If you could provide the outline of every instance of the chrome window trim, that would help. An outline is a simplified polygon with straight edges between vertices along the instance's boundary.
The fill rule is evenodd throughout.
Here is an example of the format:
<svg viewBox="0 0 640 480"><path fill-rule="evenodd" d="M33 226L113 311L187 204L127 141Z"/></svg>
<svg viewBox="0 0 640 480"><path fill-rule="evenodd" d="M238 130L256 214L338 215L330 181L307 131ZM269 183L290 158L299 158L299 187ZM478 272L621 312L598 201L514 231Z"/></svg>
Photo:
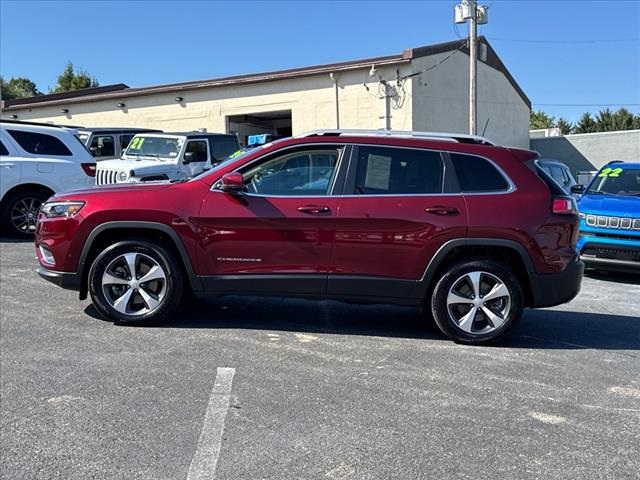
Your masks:
<svg viewBox="0 0 640 480"><path fill-rule="evenodd" d="M488 161L502 176L507 181L509 188L505 190L492 190L476 192L460 192L413 194L345 194L337 195L331 194L319 196L285 195L287 196L265 195L243 192L242 194L246 196L278 198L308 198L313 197L318 198L325 197L358 198L381 197L407 197L460 196L466 195L470 196L503 195L515 192L517 188L515 184L502 168L489 158L481 155L447 150L441 150L429 148L422 148L405 146L385 145L364 143L338 142L333 143L329 142L322 142L318 143L308 143L292 145L272 153L286 152L287 150L304 147L312 147L332 145L341 145L342 151L336 165L336 173L341 167L347 147L355 148L362 146L368 147L395 148L433 152L441 155L444 153L449 154L453 153L478 157ZM237 172L263 159L263 156L260 156L250 162L228 173ZM210 191L220 191L218 186L221 176L212 183ZM444 175L445 163L443 159L442 163L443 169L443 186L444 184ZM334 190L335 184L331 186L330 192ZM338 176L336 175L333 181L334 183Z"/></svg>

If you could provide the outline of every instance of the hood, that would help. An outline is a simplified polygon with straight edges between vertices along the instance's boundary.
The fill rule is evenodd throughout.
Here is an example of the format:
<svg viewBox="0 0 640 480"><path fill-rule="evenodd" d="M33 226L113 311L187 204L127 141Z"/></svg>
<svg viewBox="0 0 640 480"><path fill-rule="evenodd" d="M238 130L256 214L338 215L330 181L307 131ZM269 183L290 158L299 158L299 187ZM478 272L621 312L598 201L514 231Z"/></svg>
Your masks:
<svg viewBox="0 0 640 480"><path fill-rule="evenodd" d="M97 170L103 170L107 169L111 170L126 171L132 170L148 172L150 171L157 172L165 171L177 168L177 163L164 160L156 160L150 159L136 160L128 159L124 160L118 159L113 160L108 160L97 162Z"/></svg>
<svg viewBox="0 0 640 480"><path fill-rule="evenodd" d="M151 182L131 183L113 184L81 189L67 191L54 196L49 200L73 200L71 199L81 200L85 197L97 194L102 195L106 193L112 193L117 194L134 192L139 191L145 191L164 190L174 185L166 181L164 182Z"/></svg>
<svg viewBox="0 0 640 480"><path fill-rule="evenodd" d="M582 213L596 214L612 216L620 216L625 217L640 218L640 197L611 195L603 194L587 194L582 196L578 203L579 211Z"/></svg>

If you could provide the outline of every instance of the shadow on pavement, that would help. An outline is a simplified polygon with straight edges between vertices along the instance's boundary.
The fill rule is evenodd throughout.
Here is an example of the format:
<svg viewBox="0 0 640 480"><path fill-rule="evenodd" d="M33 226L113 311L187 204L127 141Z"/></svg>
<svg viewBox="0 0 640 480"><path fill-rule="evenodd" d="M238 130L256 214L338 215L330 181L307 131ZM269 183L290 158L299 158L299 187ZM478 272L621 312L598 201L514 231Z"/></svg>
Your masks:
<svg viewBox="0 0 640 480"><path fill-rule="evenodd" d="M330 301L285 300L276 298L229 296L220 298L200 298L180 308L169 321L151 328L233 329L271 330L295 332L430 339L449 341L438 329L431 319L421 317L417 309L383 305L353 305ZM544 349L619 349L640 350L640 317L553 310L526 310L521 322L507 339L497 347ZM101 318L93 306L89 305L84 312L95 318Z"/></svg>
<svg viewBox="0 0 640 480"><path fill-rule="evenodd" d="M9 237L2 235L0 235L0 244L7 243L34 243L34 239L32 238L22 239L24 238L17 238Z"/></svg>
<svg viewBox="0 0 640 480"><path fill-rule="evenodd" d="M585 277L590 278L596 280L616 283L637 285L640 284L640 279L637 273L633 273L611 272L596 270L586 270Z"/></svg>

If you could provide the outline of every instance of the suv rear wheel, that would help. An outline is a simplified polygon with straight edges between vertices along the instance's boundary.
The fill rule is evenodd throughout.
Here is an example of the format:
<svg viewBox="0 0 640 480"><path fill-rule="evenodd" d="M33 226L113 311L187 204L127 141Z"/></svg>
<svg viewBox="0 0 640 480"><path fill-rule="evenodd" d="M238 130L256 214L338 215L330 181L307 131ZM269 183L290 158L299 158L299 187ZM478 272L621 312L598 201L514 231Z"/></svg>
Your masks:
<svg viewBox="0 0 640 480"><path fill-rule="evenodd" d="M136 325L161 322L171 315L178 305L182 297L183 285L181 270L172 255L160 245L144 241L124 241L113 245L101 253L92 264L88 277L90 295L95 306L102 315L118 324Z"/></svg>
<svg viewBox="0 0 640 480"><path fill-rule="evenodd" d="M431 303L432 314L439 328L449 337L458 343L473 344L484 344L496 342L505 336L516 324L522 316L523 308L523 294L518 281L510 270L501 264L490 260L467 260L454 265L437 283L434 290Z"/></svg>

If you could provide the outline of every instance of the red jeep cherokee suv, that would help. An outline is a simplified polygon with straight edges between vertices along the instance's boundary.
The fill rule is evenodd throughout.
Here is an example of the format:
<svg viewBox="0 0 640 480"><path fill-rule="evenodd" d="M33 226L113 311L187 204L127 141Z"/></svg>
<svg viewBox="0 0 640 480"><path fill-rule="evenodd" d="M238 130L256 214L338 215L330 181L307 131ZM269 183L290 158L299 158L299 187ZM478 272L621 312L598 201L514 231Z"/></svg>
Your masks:
<svg viewBox="0 0 640 480"><path fill-rule="evenodd" d="M482 137L410 132L322 131L273 142L228 160L197 177L180 182L118 185L54 195L41 209L35 243L41 276L65 288L79 290L81 300L89 294L100 313L118 323L133 324L162 321L176 309L185 290L214 294L261 294L421 306L431 312L439 328L456 342L481 344L499 340L515 326L525 307L546 307L569 301L579 292L583 270L575 248L578 224L575 202L537 166L535 152L495 146Z"/></svg>

